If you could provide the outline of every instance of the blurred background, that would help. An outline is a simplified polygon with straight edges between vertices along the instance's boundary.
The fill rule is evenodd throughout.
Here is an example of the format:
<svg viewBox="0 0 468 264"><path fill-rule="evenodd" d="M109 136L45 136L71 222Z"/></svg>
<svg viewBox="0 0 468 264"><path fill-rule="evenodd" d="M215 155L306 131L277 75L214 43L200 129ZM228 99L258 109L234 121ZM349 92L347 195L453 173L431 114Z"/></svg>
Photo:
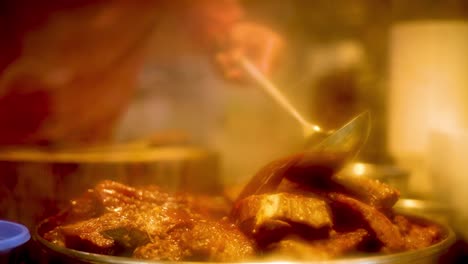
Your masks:
<svg viewBox="0 0 468 264"><path fill-rule="evenodd" d="M400 189L407 206L438 215L454 226L461 240L468 239L468 230L464 224L468 219L468 174L468 129L468 2L461 0L380 0L324 0L156 1L50 1L46 4L22 0L0 2L0 101L0 178L0 218L15 220L30 226L63 208L70 199L103 178L111 178L134 184L155 183L178 189L212 192L221 188L236 189L247 181L257 170L270 161L302 150L304 145L301 127L248 78L233 79L215 62L218 51L224 47L230 26L239 20L263 26L278 36L282 43L268 76L309 120L328 129L336 129L362 110L371 110L372 130L369 140L351 169L396 185Z"/></svg>

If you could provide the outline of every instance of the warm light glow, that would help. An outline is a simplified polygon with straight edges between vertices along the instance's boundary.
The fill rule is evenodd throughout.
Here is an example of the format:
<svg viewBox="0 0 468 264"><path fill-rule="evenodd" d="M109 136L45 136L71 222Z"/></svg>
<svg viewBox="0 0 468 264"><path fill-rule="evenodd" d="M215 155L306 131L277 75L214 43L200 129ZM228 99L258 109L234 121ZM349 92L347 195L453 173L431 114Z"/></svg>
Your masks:
<svg viewBox="0 0 468 264"><path fill-rule="evenodd" d="M321 130L321 128L319 126L315 125L314 124L313 129L315 132L320 132Z"/></svg>
<svg viewBox="0 0 468 264"><path fill-rule="evenodd" d="M412 199L407 199L403 201L403 205L408 208L413 208L417 207L417 201L411 200Z"/></svg>
<svg viewBox="0 0 468 264"><path fill-rule="evenodd" d="M365 165L361 163L356 163L353 167L353 173L358 176L362 176L365 172L366 168L365 170Z"/></svg>

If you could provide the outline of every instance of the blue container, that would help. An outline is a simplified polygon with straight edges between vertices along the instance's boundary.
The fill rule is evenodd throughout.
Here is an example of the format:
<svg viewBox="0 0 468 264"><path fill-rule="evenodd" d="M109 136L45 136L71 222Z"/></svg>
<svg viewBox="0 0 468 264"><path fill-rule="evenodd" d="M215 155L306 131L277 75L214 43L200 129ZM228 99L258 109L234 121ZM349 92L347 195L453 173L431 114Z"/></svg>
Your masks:
<svg viewBox="0 0 468 264"><path fill-rule="evenodd" d="M30 239L30 233L28 229L23 225L16 223L8 221L0 220L0 263L20 263L23 256L25 252L23 247Z"/></svg>

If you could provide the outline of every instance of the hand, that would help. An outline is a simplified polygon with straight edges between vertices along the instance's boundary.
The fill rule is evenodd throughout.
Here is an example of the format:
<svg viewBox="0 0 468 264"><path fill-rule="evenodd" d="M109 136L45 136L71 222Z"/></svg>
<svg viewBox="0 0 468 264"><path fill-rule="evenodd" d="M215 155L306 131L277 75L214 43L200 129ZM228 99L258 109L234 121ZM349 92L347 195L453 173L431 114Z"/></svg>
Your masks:
<svg viewBox="0 0 468 264"><path fill-rule="evenodd" d="M243 22L234 25L228 36L227 42L223 48L223 50L216 55L216 61L220 65L224 75L226 78L236 80L241 80L245 78L245 73L240 64L239 59L243 56L247 58L255 64L261 72L267 75L271 74L283 45L281 37L269 29L263 26L253 23Z"/></svg>

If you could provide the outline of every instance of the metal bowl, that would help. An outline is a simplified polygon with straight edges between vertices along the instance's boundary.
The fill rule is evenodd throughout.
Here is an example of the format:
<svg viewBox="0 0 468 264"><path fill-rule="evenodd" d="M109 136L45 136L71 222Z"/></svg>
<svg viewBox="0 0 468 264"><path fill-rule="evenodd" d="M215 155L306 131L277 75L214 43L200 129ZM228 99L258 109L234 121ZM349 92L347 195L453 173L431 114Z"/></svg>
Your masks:
<svg viewBox="0 0 468 264"><path fill-rule="evenodd" d="M441 256L448 251L449 247L454 243L456 237L453 231L447 224L439 223L444 233L444 239L433 245L423 249L393 254L380 254L342 258L328 261L284 261L254 262L247 262L247 264L275 263L282 264L312 264L321 263L342 264L346 263L355 264L372 263L376 264L391 263L438 263ZM44 239L41 235L51 229L56 223L54 219L47 219L39 225L34 232L34 239L39 247L35 247L38 252L33 253L38 257L37 263L72 263L117 264L157 264L174 263L172 262L140 260L134 258L111 256L89 253L66 248L55 245ZM205 264L208 262L177 262L177 264ZM425 218L420 220L427 221ZM231 263L235 264L241 263Z"/></svg>

